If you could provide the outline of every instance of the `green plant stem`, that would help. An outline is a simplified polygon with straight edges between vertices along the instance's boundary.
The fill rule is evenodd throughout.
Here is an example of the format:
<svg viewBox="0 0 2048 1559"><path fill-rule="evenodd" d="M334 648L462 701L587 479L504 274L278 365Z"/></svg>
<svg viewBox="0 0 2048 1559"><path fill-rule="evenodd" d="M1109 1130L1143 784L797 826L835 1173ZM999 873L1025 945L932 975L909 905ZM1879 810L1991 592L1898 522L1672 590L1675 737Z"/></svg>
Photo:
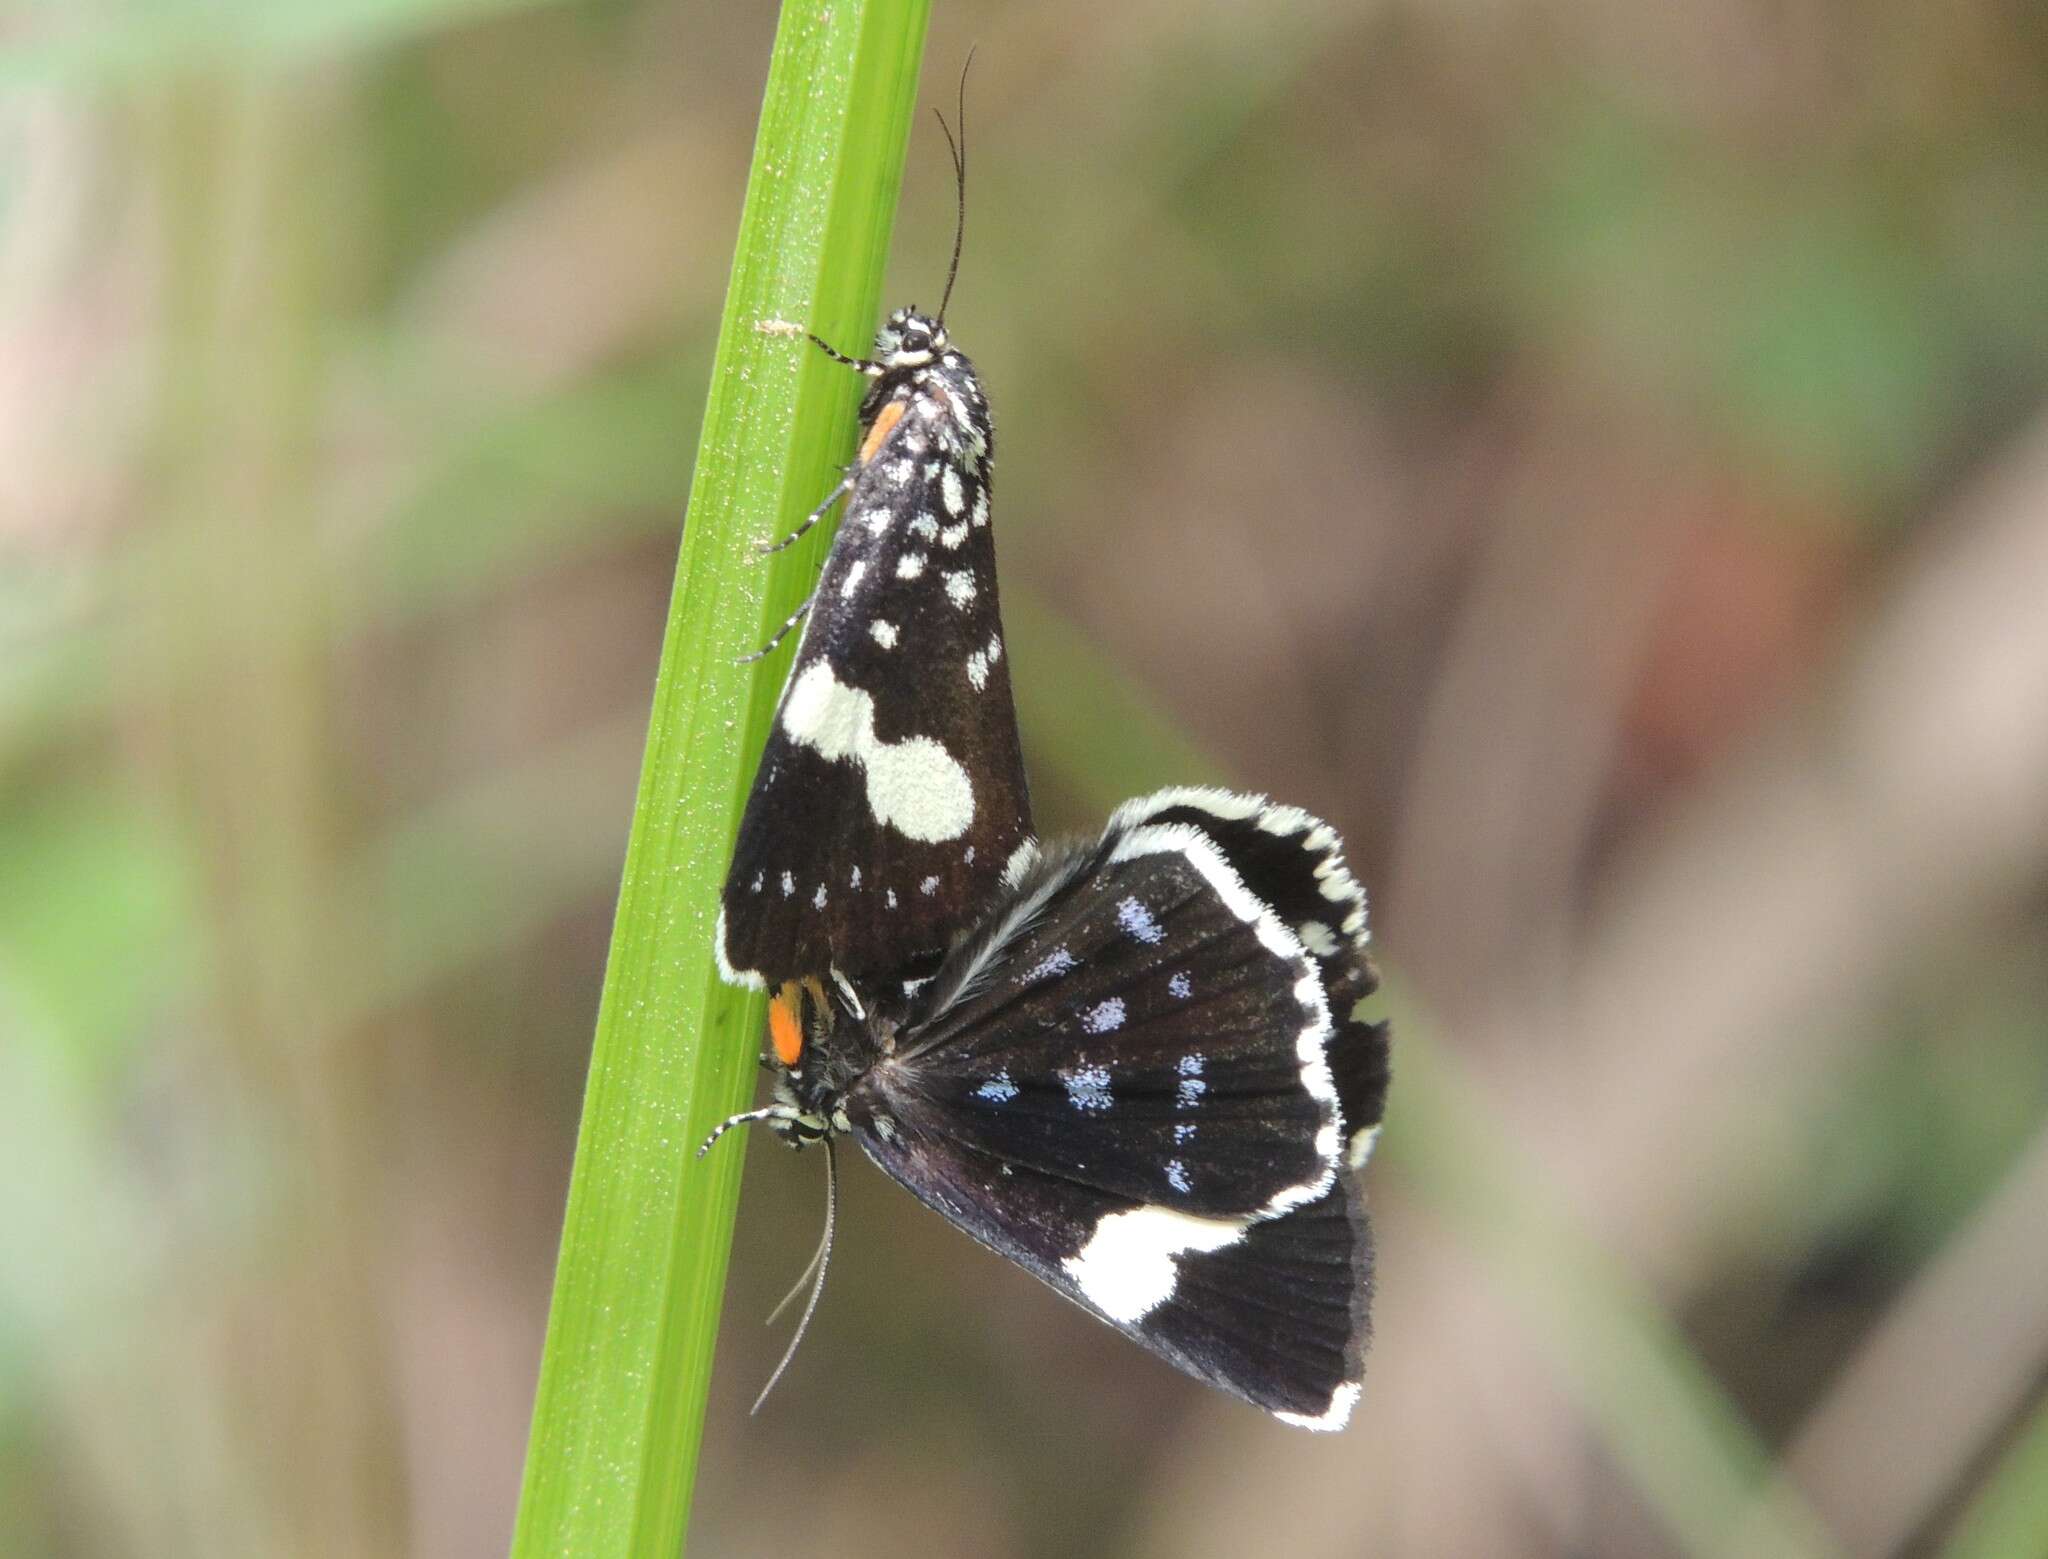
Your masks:
<svg viewBox="0 0 2048 1559"><path fill-rule="evenodd" d="M827 489L851 446L861 381L800 342L759 332L762 319L795 319L837 343L863 343L872 329L915 98L929 0L840 0L829 8L786 6L777 35L697 459L621 888L572 1178L513 1549L515 1556L676 1554L686 1524L737 1199L741 1154L691 1155L714 1122L746 1104L754 1082L761 1003L718 982L710 950L719 892L737 820L788 653L739 667L807 591L828 526L767 564L751 543L787 533Z"/></svg>

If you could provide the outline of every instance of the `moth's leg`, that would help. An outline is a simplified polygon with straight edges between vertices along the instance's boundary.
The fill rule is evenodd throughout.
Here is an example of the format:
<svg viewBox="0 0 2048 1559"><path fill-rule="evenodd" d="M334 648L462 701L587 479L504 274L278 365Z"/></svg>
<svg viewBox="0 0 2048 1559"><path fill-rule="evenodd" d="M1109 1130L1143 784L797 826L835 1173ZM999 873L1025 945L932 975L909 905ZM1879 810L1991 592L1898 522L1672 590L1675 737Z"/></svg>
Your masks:
<svg viewBox="0 0 2048 1559"><path fill-rule="evenodd" d="M754 663L772 653L787 636L807 615L815 600L815 591L790 616L765 645L753 653L740 657L736 663L742 665Z"/></svg>
<svg viewBox="0 0 2048 1559"><path fill-rule="evenodd" d="M834 503L850 490L854 482L854 468L849 468L848 472L819 505L788 535L777 541L754 543L757 555L765 557L785 549L800 539L824 517Z"/></svg>

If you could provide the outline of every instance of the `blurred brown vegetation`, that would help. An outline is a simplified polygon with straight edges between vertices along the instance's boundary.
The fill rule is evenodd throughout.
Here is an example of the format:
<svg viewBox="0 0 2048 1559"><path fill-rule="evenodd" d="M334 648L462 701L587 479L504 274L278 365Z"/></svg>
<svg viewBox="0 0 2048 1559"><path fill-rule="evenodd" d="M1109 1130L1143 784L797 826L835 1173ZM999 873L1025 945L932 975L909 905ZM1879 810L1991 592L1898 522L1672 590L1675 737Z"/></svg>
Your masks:
<svg viewBox="0 0 2048 1559"><path fill-rule="evenodd" d="M992 388L1009 635L1043 823L1078 830L1145 785L1224 777L1329 815L1371 885L1398 1033L1390 1135L1372 1180L1384 1267L1368 1393L1351 1433L1311 1442L1180 1380L857 1169L821 1320L776 1401L744 1417L783 1336L757 1324L811 1248L817 1166L754 1148L693 1528L702 1553L1634 1555L1692 1551L1746 1509L1728 1553L2048 1553L2048 240L2048 26L2019 3L1090 6L940 6L928 59L938 84L976 42L968 254L951 321ZM494 1554L508 1539L587 1046L690 457L773 20L768 6L308 0L199 15L160 5L47 11L16 29L0 135L0 1552L27 1555ZM906 183L891 301L933 300L952 231L944 149L926 126Z"/></svg>

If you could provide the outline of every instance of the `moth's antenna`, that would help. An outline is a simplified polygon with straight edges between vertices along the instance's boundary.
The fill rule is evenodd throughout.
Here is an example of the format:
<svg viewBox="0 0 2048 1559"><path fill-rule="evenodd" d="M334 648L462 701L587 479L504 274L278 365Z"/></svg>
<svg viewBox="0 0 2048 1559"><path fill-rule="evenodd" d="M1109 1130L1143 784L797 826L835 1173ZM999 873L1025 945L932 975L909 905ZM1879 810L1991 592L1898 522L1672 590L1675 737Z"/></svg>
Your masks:
<svg viewBox="0 0 2048 1559"><path fill-rule="evenodd" d="M806 1119L802 1111L787 1105L773 1105L733 1115L720 1122L697 1149L695 1157L701 1159L718 1139L733 1128L768 1121L784 1121L801 1125Z"/></svg>
<svg viewBox="0 0 2048 1559"><path fill-rule="evenodd" d="M812 1256L787 1293L763 1320L764 1327L773 1325L812 1281L813 1275L823 1256L829 1233L829 1224L826 1237L822 1237Z"/></svg>
<svg viewBox="0 0 2048 1559"><path fill-rule="evenodd" d="M965 124L964 101L965 83L975 50L971 46L962 68L958 89L957 115L959 123L959 134L957 143L940 110L933 109L946 136L956 173L957 206L955 242L947 281L937 321L942 327L959 265L964 239L965 197Z"/></svg>
<svg viewBox="0 0 2048 1559"><path fill-rule="evenodd" d="M750 1414L757 1413L790 1364L812 1320L821 1296L835 1231L837 1188L835 1145L831 1137L824 1138L827 1169L827 1197L825 1227L817 1253L813 1258L815 1280L795 1333L782 1357L750 1410ZM797 1285L769 1318L772 1323L802 1286L804 1279L800 1278Z"/></svg>
<svg viewBox="0 0 2048 1559"><path fill-rule="evenodd" d="M763 1325L773 1325L811 1281L814 1274L826 1258L833 1238L833 1186L834 1168L830 1139L827 1140L828 1178L828 1208L824 1228L818 1245L805 1267L788 1292L763 1321Z"/></svg>

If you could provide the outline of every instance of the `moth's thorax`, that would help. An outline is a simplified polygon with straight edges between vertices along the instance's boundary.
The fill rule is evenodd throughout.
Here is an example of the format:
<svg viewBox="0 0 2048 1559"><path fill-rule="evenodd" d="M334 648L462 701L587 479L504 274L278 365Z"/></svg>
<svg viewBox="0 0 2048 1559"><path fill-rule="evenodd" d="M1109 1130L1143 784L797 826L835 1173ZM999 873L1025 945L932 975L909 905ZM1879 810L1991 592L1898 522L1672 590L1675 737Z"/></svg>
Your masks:
<svg viewBox="0 0 2048 1559"><path fill-rule="evenodd" d="M967 444L978 458L986 460L991 424L987 400L970 359L950 348L929 361L906 367L888 367L873 381L863 401L860 413L862 425L871 429L895 407L902 408L895 415L917 412L929 420L941 443Z"/></svg>

